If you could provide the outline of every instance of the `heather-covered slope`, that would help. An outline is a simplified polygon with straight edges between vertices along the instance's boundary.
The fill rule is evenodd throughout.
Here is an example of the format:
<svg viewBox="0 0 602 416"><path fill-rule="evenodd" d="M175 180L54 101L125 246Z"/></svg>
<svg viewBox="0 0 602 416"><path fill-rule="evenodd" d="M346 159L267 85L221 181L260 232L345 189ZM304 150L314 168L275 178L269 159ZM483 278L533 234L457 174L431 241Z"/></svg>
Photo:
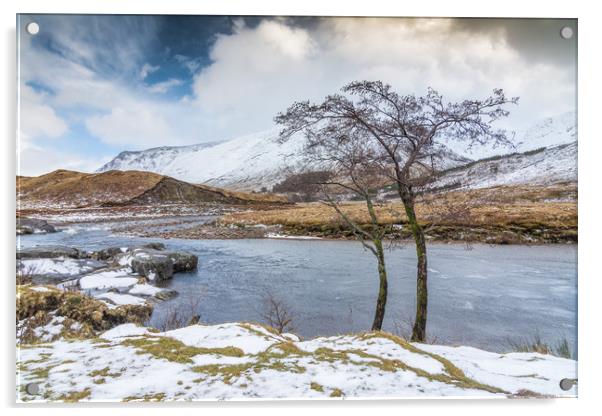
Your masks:
<svg viewBox="0 0 602 416"><path fill-rule="evenodd" d="M35 208L70 208L121 205L174 204L220 203L225 204L270 203L286 202L283 198L272 195L246 194L191 184L151 172L131 171L113 171L91 174L64 170L59 170L37 177L17 177L17 193L18 209Z"/></svg>

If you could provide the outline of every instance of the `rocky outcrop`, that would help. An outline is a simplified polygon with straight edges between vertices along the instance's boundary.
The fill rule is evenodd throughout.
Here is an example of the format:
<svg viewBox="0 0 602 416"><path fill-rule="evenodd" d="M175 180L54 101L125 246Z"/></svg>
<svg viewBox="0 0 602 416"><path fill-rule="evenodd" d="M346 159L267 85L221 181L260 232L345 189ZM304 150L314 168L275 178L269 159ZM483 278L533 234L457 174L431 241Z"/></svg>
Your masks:
<svg viewBox="0 0 602 416"><path fill-rule="evenodd" d="M107 261L112 260L124 252L121 247L110 247L89 253L90 258L98 260Z"/></svg>
<svg viewBox="0 0 602 416"><path fill-rule="evenodd" d="M150 318L153 308L151 304L133 305L124 305L111 308L101 301L77 292L63 291L47 287L17 286L17 305L16 312L18 335L19 342L35 342L41 332L36 328L47 325L56 317L61 317L56 323L61 323L64 328L60 333L55 334L53 338L62 337L91 337L98 333L124 323L133 323L142 324ZM76 325L66 325L68 321Z"/></svg>
<svg viewBox="0 0 602 416"><path fill-rule="evenodd" d="M161 281L171 279L174 273L191 271L196 270L198 263L198 257L191 253L183 251L177 251L171 252L160 249L147 248L143 247L132 250L131 254L132 258L131 263L132 271L153 281Z"/></svg>
<svg viewBox="0 0 602 416"><path fill-rule="evenodd" d="M16 259L24 259L61 258L59 257L77 259L87 257L85 253L73 247L57 245L44 245L17 250L16 255Z"/></svg>
<svg viewBox="0 0 602 416"><path fill-rule="evenodd" d="M149 243L138 247L109 247L94 251L88 252L65 246L40 246L17 251L17 284L53 285L62 289L69 287L80 289L86 293L110 305L137 305L169 299L177 295L176 291L163 288L153 285L172 278L174 273L196 270L198 263L198 256L184 251L168 251L163 243Z"/></svg>
<svg viewBox="0 0 602 416"><path fill-rule="evenodd" d="M16 222L16 235L24 235L38 233L53 233L57 231L54 226L53 226L46 221L45 220L28 218L24 217L17 217Z"/></svg>
<svg viewBox="0 0 602 416"><path fill-rule="evenodd" d="M191 253L183 251L176 252L169 252L168 255L173 263L173 269L174 273L181 272L187 272L192 271L197 269L198 263L198 257Z"/></svg>
<svg viewBox="0 0 602 416"><path fill-rule="evenodd" d="M93 259L106 261L113 264L128 264L133 272L152 281L164 281L172 278L174 273L183 272L189 272L195 270L198 265L198 257L191 253L183 251L168 251L163 243L153 242L137 247L111 247L89 253L88 256Z"/></svg>
<svg viewBox="0 0 602 416"><path fill-rule="evenodd" d="M171 257L166 252L150 249L141 249L143 248L133 250L131 264L132 271L140 275L145 277L151 281L162 281L170 279L173 277L174 269L174 263Z"/></svg>

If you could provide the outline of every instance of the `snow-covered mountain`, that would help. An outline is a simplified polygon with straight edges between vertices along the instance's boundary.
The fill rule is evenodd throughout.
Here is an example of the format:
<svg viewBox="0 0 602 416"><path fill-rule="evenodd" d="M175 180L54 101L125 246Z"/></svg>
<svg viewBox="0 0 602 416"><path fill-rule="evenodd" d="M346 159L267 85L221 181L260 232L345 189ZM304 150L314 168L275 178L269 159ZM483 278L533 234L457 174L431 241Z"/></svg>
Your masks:
<svg viewBox="0 0 602 416"><path fill-rule="evenodd" d="M529 151L479 160L460 167L454 168L444 172L442 177L434 184L434 188L454 189L459 188L483 188L502 185L546 185L563 182L577 182L577 142L573 142Z"/></svg>
<svg viewBox="0 0 602 416"><path fill-rule="evenodd" d="M297 134L285 143L278 143L278 128L268 131L244 136L223 142L206 145L197 145L178 147L163 147L136 152L122 152L114 159L100 168L98 172L113 170L135 170L150 171L193 183L201 183L219 187L240 190L258 190L264 187L270 189L293 172L304 166L302 150L304 142L302 134ZM439 162L442 168L449 168L462 165L471 161L447 149Z"/></svg>
<svg viewBox="0 0 602 416"><path fill-rule="evenodd" d="M554 117L548 117L536 123L522 132L518 132L516 137L517 141L516 151L521 152L537 149L543 147L550 147L561 144L573 142L577 140L577 124L575 112L567 112Z"/></svg>
<svg viewBox="0 0 602 416"><path fill-rule="evenodd" d="M577 182L577 136L576 115L573 111L554 117L545 118L529 128L518 132L515 138L516 145L510 154L495 156L474 161L463 166L454 168L444 172L441 178L435 183L434 188L482 188L501 185L520 185L524 184L543 185L564 182Z"/></svg>
<svg viewBox="0 0 602 416"><path fill-rule="evenodd" d="M113 170L138 170L154 172L188 182L205 184L238 190L259 190L264 187L269 189L303 166L302 148L304 141L301 135L294 136L285 143L278 143L278 128L263 132L244 136L221 142L174 147L167 146L140 151L123 152L111 161L100 168L98 172ZM523 183L540 183L576 177L576 146L561 147L525 156L508 156L503 163L498 160L474 164L471 159L466 158L447 148L442 160L438 161L442 170L467 165L462 174L470 175L471 183ZM574 111L537 122L530 128L518 133L516 137L517 146L514 153L575 142L577 131ZM500 173L495 176L488 169L497 169ZM492 168L495 163L499 168ZM443 179L447 184L449 179ZM452 175L459 175L458 171Z"/></svg>

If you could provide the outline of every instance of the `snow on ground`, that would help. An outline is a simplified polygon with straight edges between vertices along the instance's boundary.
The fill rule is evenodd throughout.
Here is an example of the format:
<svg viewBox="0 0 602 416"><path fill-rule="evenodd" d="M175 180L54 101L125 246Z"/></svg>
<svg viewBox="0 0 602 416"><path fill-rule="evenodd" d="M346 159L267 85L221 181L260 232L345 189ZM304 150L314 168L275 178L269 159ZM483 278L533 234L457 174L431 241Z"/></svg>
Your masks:
<svg viewBox="0 0 602 416"><path fill-rule="evenodd" d="M18 265L21 270L34 274L72 276L76 276L94 270L94 266L92 261L79 259L75 259L59 257L59 258L28 259L18 260Z"/></svg>
<svg viewBox="0 0 602 416"><path fill-rule="evenodd" d="M132 276L128 269L120 269L116 270L109 270L91 274L83 277L79 280L79 284L82 290L121 288L126 288L134 286L138 283L138 278Z"/></svg>
<svg viewBox="0 0 602 416"><path fill-rule="evenodd" d="M123 294L112 292L108 292L95 296L95 297L101 300L107 301L112 304L117 306L126 305L143 305L146 301L140 297L134 296L127 294Z"/></svg>
<svg viewBox="0 0 602 416"><path fill-rule="evenodd" d="M138 326L132 323L126 323L113 328L103 333L102 336L103 339L111 340L119 338L150 334L147 328Z"/></svg>
<svg viewBox="0 0 602 416"><path fill-rule="evenodd" d="M307 341L295 341L255 324L229 323L211 326L195 325L162 333L127 324L109 330L96 339L35 344L18 349L17 399L21 401L36 401L207 400L265 398L394 397L451 396L488 397L505 397L528 390L533 393L558 396L576 396L576 389L564 393L557 385L562 378L576 378L576 361L532 353L495 354L472 348L411 344L384 333L374 333L318 338ZM34 381L40 385L40 394L34 397L25 392L24 385Z"/></svg>
<svg viewBox="0 0 602 416"><path fill-rule="evenodd" d="M520 378L523 388L540 392L547 395L555 395L559 393L558 381L564 378L576 378L577 365L575 361L537 353L513 353L503 354L493 353L466 346L456 347L429 345L417 345L423 350L440 355L450 360L470 377L491 385L495 385L510 391L516 384L516 380Z"/></svg>
<svg viewBox="0 0 602 416"><path fill-rule="evenodd" d="M48 287L42 286L34 286L36 287L31 287L31 290L38 292L47 292L51 291Z"/></svg>
<svg viewBox="0 0 602 416"><path fill-rule="evenodd" d="M163 291L163 289L147 284L136 284L127 292L132 295L149 296L154 296L159 293Z"/></svg>
<svg viewBox="0 0 602 416"><path fill-rule="evenodd" d="M255 326L252 332L236 323L227 323L214 326L207 326L197 325L174 330L166 333L166 335L182 342L187 345L198 347L213 348L224 348L230 346L242 349L246 354L256 354L267 349L273 343L286 341L282 337L274 335L260 326Z"/></svg>
<svg viewBox="0 0 602 416"><path fill-rule="evenodd" d="M318 240L322 239L320 237L310 236L305 236L287 235L276 233L268 233L264 236L267 238L276 239L288 239L309 240Z"/></svg>

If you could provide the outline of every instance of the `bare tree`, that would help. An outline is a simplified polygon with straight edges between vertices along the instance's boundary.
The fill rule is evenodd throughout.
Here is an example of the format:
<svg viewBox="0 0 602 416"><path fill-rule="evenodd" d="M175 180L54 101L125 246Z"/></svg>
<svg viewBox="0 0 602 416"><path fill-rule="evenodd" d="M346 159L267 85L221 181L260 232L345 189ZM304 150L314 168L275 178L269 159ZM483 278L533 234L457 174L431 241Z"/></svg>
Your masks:
<svg viewBox="0 0 602 416"><path fill-rule="evenodd" d="M383 240L390 227L380 223L376 208L377 204L374 199L377 191L385 182L386 178L378 162L374 160L379 154L375 152L370 143L361 135L351 132L350 136L345 136L343 140L335 136L324 136L319 140L308 142L305 151L306 158L310 161L309 165L318 164L328 174L323 174L319 184L323 198L322 202L333 209L344 224L351 230L358 241L376 257L379 279L379 287L372 330L381 330L385 314L388 290L388 285ZM362 219L356 219L347 213L341 203L340 194L351 194L364 202L368 219L367 223Z"/></svg>
<svg viewBox="0 0 602 416"><path fill-rule="evenodd" d="M262 298L263 304L263 308L260 312L262 319L279 333L294 331L293 320L293 314L288 304L284 300L279 297L270 289L266 289L263 294Z"/></svg>
<svg viewBox="0 0 602 416"><path fill-rule="evenodd" d="M198 314L198 310L201 303L201 296L190 297L184 305L179 307L174 304L167 309L160 324L158 325L158 329L164 332L185 327L188 326L198 324L200 321L200 317Z"/></svg>
<svg viewBox="0 0 602 416"><path fill-rule="evenodd" d="M398 194L403 204L408 223L415 243L417 256L417 286L416 313L411 340L424 342L426 334L428 295L427 286L427 252L424 232L417 218L415 204L417 192L436 179L445 155L444 141L465 141L468 147L487 144L495 146L512 144L504 130L493 129L492 122L509 115L505 105L518 103L518 98L507 98L502 89L495 89L492 95L484 99L446 102L439 93L430 88L424 96L400 95L392 90L391 86L378 81L356 81L342 87L342 94L328 95L322 103L314 104L307 101L297 102L275 117L276 122L284 126L280 136L282 140L288 140L294 133L303 131L309 144L333 137L343 142L356 135L364 137L381 156L374 159L397 187Z"/></svg>

